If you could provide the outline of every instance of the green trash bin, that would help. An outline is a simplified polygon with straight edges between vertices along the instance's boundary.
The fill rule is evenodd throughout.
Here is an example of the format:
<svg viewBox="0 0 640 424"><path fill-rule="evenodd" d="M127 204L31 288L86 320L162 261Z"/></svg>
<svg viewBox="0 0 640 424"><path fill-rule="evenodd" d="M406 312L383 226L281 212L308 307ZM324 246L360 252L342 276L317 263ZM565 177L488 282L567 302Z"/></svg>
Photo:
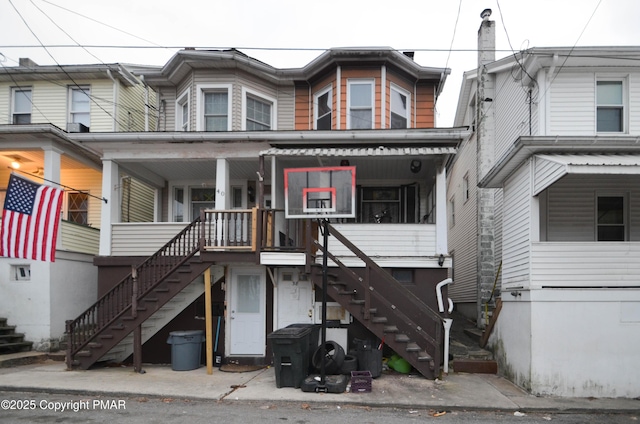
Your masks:
<svg viewBox="0 0 640 424"><path fill-rule="evenodd" d="M170 333L167 343L172 345L171 352L171 360L172 370L177 371L192 370L201 367L201 347L205 339L203 330L193 330L191 331L176 331Z"/></svg>
<svg viewBox="0 0 640 424"><path fill-rule="evenodd" d="M276 384L277 388L288 387L300 388L304 379L309 375L309 367L310 359L309 346L310 344L309 337L312 331L311 327L287 327L275 331L268 336L273 352L273 359L276 376Z"/></svg>

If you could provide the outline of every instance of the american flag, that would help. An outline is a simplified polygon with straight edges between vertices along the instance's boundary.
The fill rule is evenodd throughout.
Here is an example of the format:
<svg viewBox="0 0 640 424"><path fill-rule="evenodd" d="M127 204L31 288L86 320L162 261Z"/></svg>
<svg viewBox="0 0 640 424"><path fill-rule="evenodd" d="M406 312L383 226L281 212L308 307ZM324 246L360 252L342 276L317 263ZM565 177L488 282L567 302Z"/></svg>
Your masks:
<svg viewBox="0 0 640 424"><path fill-rule="evenodd" d="M50 186L38 184L14 174L11 174L6 194L0 232L0 256L15 258L21 258L55 262L56 242L64 190Z"/></svg>

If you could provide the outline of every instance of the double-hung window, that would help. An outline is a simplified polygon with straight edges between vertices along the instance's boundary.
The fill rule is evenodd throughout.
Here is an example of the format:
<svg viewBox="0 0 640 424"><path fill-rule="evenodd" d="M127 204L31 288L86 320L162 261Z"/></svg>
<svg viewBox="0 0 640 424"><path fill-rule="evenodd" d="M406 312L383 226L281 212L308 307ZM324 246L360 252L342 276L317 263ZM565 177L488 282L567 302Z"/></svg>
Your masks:
<svg viewBox="0 0 640 424"><path fill-rule="evenodd" d="M390 100L390 120L391 128L408 128L410 120L410 94L405 90L392 84L391 83L390 92L391 97Z"/></svg>
<svg viewBox="0 0 640 424"><path fill-rule="evenodd" d="M625 117L623 81L619 80L601 80L596 83L597 90L596 94L597 100L597 132L616 132L620 133L625 131Z"/></svg>
<svg viewBox="0 0 640 424"><path fill-rule="evenodd" d="M205 131L228 131L229 103L228 92L225 90L218 90L216 91L212 91L204 92L204 115Z"/></svg>
<svg viewBox="0 0 640 424"><path fill-rule="evenodd" d="M372 129L374 121L374 84L373 80L350 80L347 82L348 88L348 108L347 125L348 129Z"/></svg>
<svg viewBox="0 0 640 424"><path fill-rule="evenodd" d="M69 123L79 123L84 125L90 127L90 86L74 86L69 88Z"/></svg>
<svg viewBox="0 0 640 424"><path fill-rule="evenodd" d="M626 237L625 218L625 197L620 195L608 195L604 196L597 196L597 241L625 241Z"/></svg>
<svg viewBox="0 0 640 424"><path fill-rule="evenodd" d="M243 98L244 102L244 106L243 110L244 116L243 122L244 130L249 131L266 131L275 129L275 100L243 89L244 93Z"/></svg>
<svg viewBox="0 0 640 424"><path fill-rule="evenodd" d="M189 95L188 91L181 95L176 103L176 131L189 131Z"/></svg>
<svg viewBox="0 0 640 424"><path fill-rule="evenodd" d="M21 88L12 88L12 124L31 124L32 99L32 92L30 88Z"/></svg>
<svg viewBox="0 0 640 424"><path fill-rule="evenodd" d="M317 93L314 97L314 118L315 129L320 130L331 130L332 126L332 88L330 86Z"/></svg>
<svg viewBox="0 0 640 424"><path fill-rule="evenodd" d="M211 132L224 131L232 131L232 84L199 84L197 87L198 96L197 107L197 120L196 125L199 131L207 131Z"/></svg>

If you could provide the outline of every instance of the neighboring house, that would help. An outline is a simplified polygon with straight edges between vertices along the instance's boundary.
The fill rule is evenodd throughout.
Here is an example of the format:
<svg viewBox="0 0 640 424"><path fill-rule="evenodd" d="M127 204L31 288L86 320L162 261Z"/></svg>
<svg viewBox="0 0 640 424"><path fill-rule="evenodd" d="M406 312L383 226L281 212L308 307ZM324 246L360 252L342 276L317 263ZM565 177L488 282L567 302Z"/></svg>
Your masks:
<svg viewBox="0 0 640 424"><path fill-rule="evenodd" d="M21 59L18 67L4 67L0 77L0 176L0 200L3 204L10 173L15 172L37 183L60 183L65 190L56 258L52 263L21 259L0 258L0 315L39 350L57 350L59 341L64 338L64 320L81 312L95 301L97 293L97 270L92 260L99 252L99 232L103 199L101 158L69 138L67 132L100 131L143 131L156 125L147 105L155 100L154 93L124 66L116 64L102 65L40 66L27 59ZM137 209L138 200L154 194L145 185L124 175L117 188L123 220L153 221L150 211Z"/></svg>
<svg viewBox="0 0 640 424"><path fill-rule="evenodd" d="M382 340L428 377L438 376L443 359L443 323L448 307L445 282L451 265L447 247L445 165L460 141L469 135L468 129L435 129L435 103L450 70L420 66L408 55L386 48L330 49L301 69L276 69L234 50L218 51L181 50L159 70L144 72L144 81L158 93L159 131L142 133L70 133L69 138L101 156L103 163L103 194L114 201L102 205L100 252L94 261L99 269L99 302L67 326L71 339L67 364L85 368L103 360L122 361L134 352L134 361L168 361L167 335L171 330L204 329L203 277L211 272L214 315L221 317L222 326L212 329L227 362L270 363L272 354L266 335L291 323L320 323L322 246L315 243L320 238L316 221L285 218L284 169L291 168L348 165L356 168L355 218L331 220L329 250L333 281L328 292L330 318L340 327L331 329L346 351L355 337ZM147 205L154 213L154 222L121 222L117 177L123 172L153 187L156 196ZM127 345L118 342L132 332L133 340ZM132 290L137 290L136 305L130 304Z"/></svg>
<svg viewBox="0 0 640 424"><path fill-rule="evenodd" d="M640 373L634 365L640 345L640 269L637 264L640 251L640 163L639 128L640 68L637 63L640 53L638 47L576 47L572 48L532 48L499 60L480 55L479 70L465 73L455 123L474 127L474 134L462 144L450 173L449 196L455 203L455 224L450 222L456 284L462 284L468 292L450 290L451 297L471 300L476 292L478 302L483 304L488 297L484 261L497 272L502 257L501 306L490 340L501 373L534 394L585 397L638 397ZM484 12L478 42L480 52L493 51L493 23ZM455 234L457 226L486 237L486 244L462 243L464 237ZM486 221L480 230L480 218L471 211L476 208ZM469 204L464 204L466 187L469 191Z"/></svg>

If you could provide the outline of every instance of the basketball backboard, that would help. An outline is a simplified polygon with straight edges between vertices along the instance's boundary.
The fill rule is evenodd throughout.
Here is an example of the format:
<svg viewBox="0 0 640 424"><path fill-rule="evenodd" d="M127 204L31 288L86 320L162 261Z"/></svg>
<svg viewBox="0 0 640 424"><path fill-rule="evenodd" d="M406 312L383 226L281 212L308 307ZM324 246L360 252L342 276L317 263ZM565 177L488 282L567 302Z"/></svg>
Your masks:
<svg viewBox="0 0 640 424"><path fill-rule="evenodd" d="M285 208L285 218L355 218L355 199L356 179L354 166L336 166L334 167L295 168L288 168L284 170Z"/></svg>

